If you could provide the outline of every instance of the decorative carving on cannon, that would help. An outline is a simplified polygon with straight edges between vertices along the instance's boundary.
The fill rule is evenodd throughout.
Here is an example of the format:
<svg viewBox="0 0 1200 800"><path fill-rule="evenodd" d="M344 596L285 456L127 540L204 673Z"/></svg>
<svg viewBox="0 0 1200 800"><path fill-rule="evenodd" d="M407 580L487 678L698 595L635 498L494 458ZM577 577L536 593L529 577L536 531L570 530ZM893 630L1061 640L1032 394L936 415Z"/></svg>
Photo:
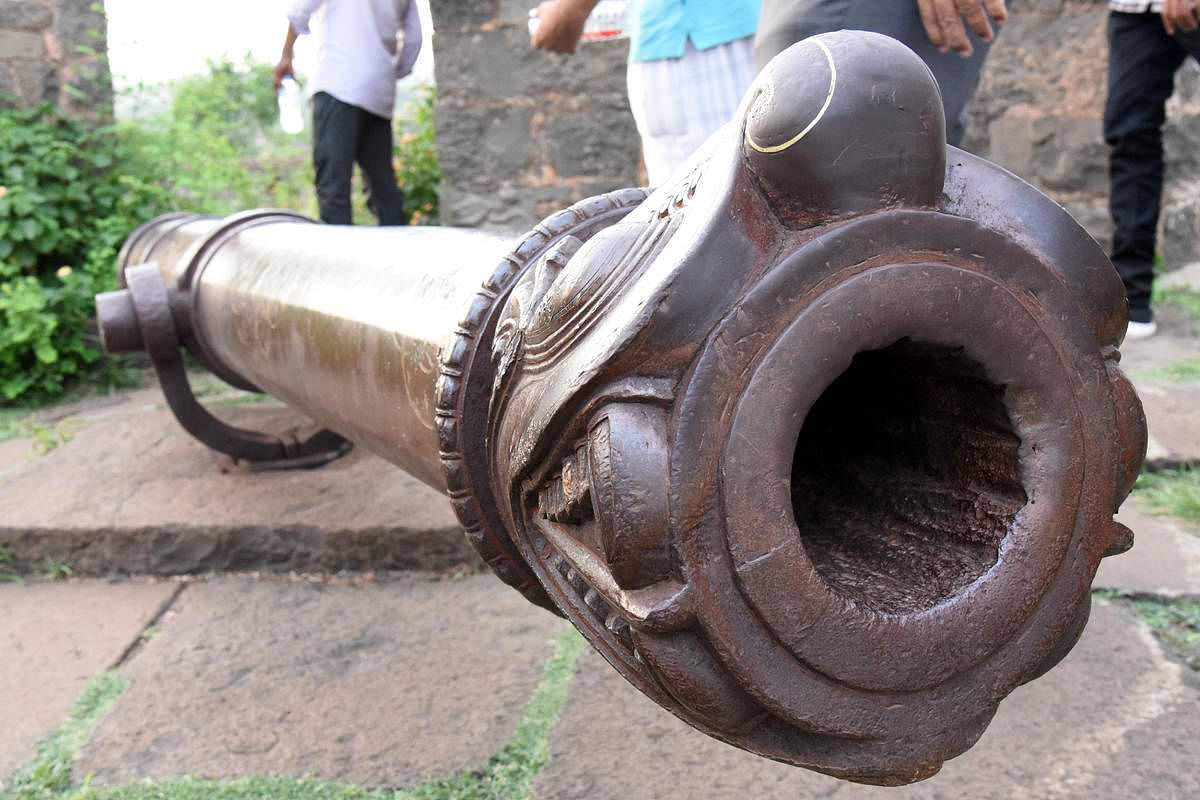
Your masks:
<svg viewBox="0 0 1200 800"><path fill-rule="evenodd" d="M713 138L674 183L651 194L631 189L585 201L544 221L497 259L497 237L475 231L330 228L267 212L221 221L183 217L155 221L132 237L121 257L129 289L97 298L102 334L114 350L146 345L160 362L182 340L219 374L271 393L446 492L475 548L504 581L571 620L621 674L668 710L719 739L769 757L862 782L897 784L927 777L978 739L1004 695L1054 665L1072 646L1087 620L1092 579L1101 557L1126 550L1133 535L1111 518L1135 480L1145 450L1145 424L1137 398L1117 365L1126 318L1122 286L1100 248L1057 204L994 165L945 145L940 97L929 71L905 47L878 35L843 32L809 39L783 53L758 77L737 118ZM170 320L170 349L154 343Z"/></svg>

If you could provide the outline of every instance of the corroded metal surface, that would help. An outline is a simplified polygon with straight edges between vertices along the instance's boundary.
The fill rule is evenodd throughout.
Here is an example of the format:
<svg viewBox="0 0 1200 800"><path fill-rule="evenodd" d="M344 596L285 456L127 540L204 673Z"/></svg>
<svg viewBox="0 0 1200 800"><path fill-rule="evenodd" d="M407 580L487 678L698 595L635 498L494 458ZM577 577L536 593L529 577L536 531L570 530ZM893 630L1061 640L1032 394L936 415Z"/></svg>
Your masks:
<svg viewBox="0 0 1200 800"><path fill-rule="evenodd" d="M1100 248L1061 208L1013 175L945 144L940 97L929 71L905 47L878 35L843 32L807 40L780 55L759 77L738 114L671 183L648 197L634 189L587 201L547 219L504 254L491 237L466 231L338 229L258 216L210 225L221 241L196 236L198 221L165 220L205 263L161 266L178 326L218 368L278 396L447 492L474 545L505 581L571 620L622 675L673 713L722 740L776 759L862 782L897 784L926 778L979 737L1004 695L1062 659L1087 622L1090 583L1101 557L1126 550L1133 536L1111 518L1136 477L1145 449L1145 420L1117 361L1126 318L1121 284ZM101 326L119 343L138 339L137 304L121 294L100 302ZM175 234L150 228L134 237L167 253Z"/></svg>

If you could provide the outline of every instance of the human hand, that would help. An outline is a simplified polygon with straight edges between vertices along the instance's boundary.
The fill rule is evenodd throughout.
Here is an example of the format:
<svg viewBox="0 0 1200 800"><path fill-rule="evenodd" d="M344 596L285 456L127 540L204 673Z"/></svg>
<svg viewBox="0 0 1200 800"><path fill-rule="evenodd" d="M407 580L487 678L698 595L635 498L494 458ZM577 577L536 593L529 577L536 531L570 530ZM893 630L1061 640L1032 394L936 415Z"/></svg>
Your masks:
<svg viewBox="0 0 1200 800"><path fill-rule="evenodd" d="M574 53L582 35L585 21L595 4L594 0L544 0L536 9L537 26L531 30L531 45L535 48L557 53Z"/></svg>
<svg viewBox="0 0 1200 800"><path fill-rule="evenodd" d="M279 62L272 70L272 79L274 88L277 91L282 87L283 79L290 76L294 78L294 74L291 57L283 57Z"/></svg>
<svg viewBox="0 0 1200 800"><path fill-rule="evenodd" d="M1007 20L1007 11L1004 0L918 0L919 11L930 42L943 52L954 50L964 57L971 56L973 49L963 21L985 42L990 42L994 37L994 31L989 19L1001 24ZM1174 0L1179 3L1188 0Z"/></svg>
<svg viewBox="0 0 1200 800"><path fill-rule="evenodd" d="M1166 32L1172 36L1180 32L1188 32L1196 30L1200 25L1200 8L1198 8L1196 0L1164 0L1163 8L1161 14Z"/></svg>

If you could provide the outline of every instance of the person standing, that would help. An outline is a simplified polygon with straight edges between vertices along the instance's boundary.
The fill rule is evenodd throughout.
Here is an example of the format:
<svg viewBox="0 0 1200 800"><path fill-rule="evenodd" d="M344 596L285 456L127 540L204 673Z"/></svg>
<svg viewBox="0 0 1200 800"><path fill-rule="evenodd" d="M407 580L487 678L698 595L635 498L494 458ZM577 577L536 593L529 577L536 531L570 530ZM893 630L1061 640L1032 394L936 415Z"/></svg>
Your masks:
<svg viewBox="0 0 1200 800"><path fill-rule="evenodd" d="M1157 330L1150 304L1164 171L1162 129L1166 119L1166 104L1174 89L1174 75L1189 55L1200 63L1200 4L1195 0L1158 0L1154 2L1111 0L1107 29L1109 49L1108 90L1103 123L1104 136L1109 149L1110 177L1110 210L1114 226L1110 257L1124 283L1128 304L1128 339L1152 336Z"/></svg>
<svg viewBox="0 0 1200 800"><path fill-rule="evenodd" d="M287 13L288 27L281 58L272 71L276 90L286 76L293 76L293 46L298 36L313 33L317 52L315 73L311 79L315 181L320 220L330 224L351 224L351 179L354 162L360 164L370 208L382 226L407 224L403 193L398 186L392 163L393 146L391 120L395 106L395 81L411 72L422 44L422 33L415 0L294 0Z"/></svg>
<svg viewBox="0 0 1200 800"><path fill-rule="evenodd" d="M755 75L752 46L761 0L631 0L626 23L630 40L627 73L628 100L639 133L649 185L658 186L721 126L731 119ZM582 35L584 22L598 0L545 0L536 9L538 24L530 37L533 47L553 52L574 53Z"/></svg>
<svg viewBox="0 0 1200 800"><path fill-rule="evenodd" d="M996 31L991 23L1001 24L1008 19L1005 0L838 0L764 0L754 48L756 64L760 70L773 57L791 45L809 36L844 29L863 30L889 35L909 47L929 66L939 85L944 103L948 144L961 145L966 129L966 107L978 84L980 73Z"/></svg>

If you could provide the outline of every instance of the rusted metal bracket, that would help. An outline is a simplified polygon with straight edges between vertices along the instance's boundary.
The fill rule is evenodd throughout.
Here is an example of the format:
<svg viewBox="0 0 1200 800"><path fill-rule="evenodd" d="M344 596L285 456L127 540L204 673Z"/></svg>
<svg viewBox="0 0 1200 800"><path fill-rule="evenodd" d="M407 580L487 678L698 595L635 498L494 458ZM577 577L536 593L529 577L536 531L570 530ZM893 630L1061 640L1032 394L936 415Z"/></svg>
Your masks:
<svg viewBox="0 0 1200 800"><path fill-rule="evenodd" d="M169 406L183 428L209 447L236 460L269 465L274 469L307 468L319 466L348 453L354 447L350 441L330 430L322 430L303 440L286 440L270 434L246 430L222 422L200 404L191 389L182 357L183 349L177 330L176 318L184 304L177 299L174 305L156 263L132 266L121 272L127 287L124 291L104 294L98 298L98 313L107 323L101 327L102 344L110 353L144 350L148 353Z"/></svg>

